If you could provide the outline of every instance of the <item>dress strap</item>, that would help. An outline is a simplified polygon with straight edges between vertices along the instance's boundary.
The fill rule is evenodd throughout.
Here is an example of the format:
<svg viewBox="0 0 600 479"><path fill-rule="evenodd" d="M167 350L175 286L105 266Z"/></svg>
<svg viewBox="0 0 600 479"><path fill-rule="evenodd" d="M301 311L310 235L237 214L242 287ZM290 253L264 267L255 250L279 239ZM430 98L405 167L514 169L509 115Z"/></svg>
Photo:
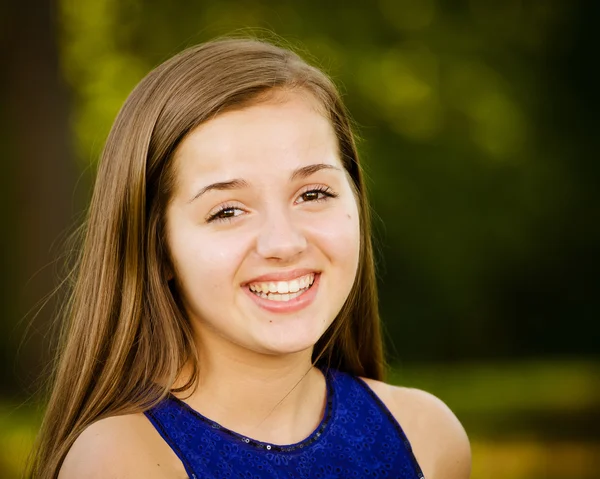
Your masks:
<svg viewBox="0 0 600 479"><path fill-rule="evenodd" d="M182 452L177 443L171 436L167 430L167 426L156 413L158 408L167 409L174 406L170 404L170 398L167 398L156 407L146 411L144 413L165 441L175 453L182 463L186 472L190 479L198 479L198 477L194 471L186 455ZM175 415L172 413L167 413L174 419L175 419Z"/></svg>
<svg viewBox="0 0 600 479"><path fill-rule="evenodd" d="M356 376L354 380L365 390L367 394L376 405L381 412L385 415L401 439L405 449L410 458L412 464L420 479L424 479L423 473L417 461L410 443L404 431L399 423L389 409L371 388L364 380Z"/></svg>

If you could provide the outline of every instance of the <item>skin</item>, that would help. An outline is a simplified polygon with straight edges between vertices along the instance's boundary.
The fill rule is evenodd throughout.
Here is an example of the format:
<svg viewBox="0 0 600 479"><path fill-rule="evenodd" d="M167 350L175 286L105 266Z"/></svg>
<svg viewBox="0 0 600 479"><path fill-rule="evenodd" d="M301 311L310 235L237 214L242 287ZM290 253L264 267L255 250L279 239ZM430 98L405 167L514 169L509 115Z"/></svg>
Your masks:
<svg viewBox="0 0 600 479"><path fill-rule="evenodd" d="M290 444L309 436L323 417L326 393L324 377L311 364L312 348L334 319L352 287L358 263L360 232L357 206L347 176L338 157L335 134L328 120L319 112L318 105L308 94L282 93L276 98L241 110L224 113L197 128L184 139L175 157L176 189L167 212L167 239L174 270L169 279L176 281L194 329L201 362L199 386L185 401L198 411L230 429L263 442ZM187 477L180 461L142 414L107 418L90 425L75 442L64 463L59 478L172 478ZM421 391L391 386L378 381L365 380L403 426L426 478L465 479L469 477L470 455L468 439L456 417L439 399ZM247 284L263 274L315 271L319 278L312 301L293 311L272 311L253 299ZM205 188L236 179L227 189ZM179 381L185 381L186 369Z"/></svg>
<svg viewBox="0 0 600 479"><path fill-rule="evenodd" d="M304 97L298 96L283 103L268 103L224 114L198 128L185 139L176 156L177 189L167 213L168 242L177 280L203 352L210 356L227 342L230 353L238 355L281 356L304 351L308 356L313 345L329 326L342 306L352 286L358 263L360 231L357 206L348 180L337 153L336 139L329 123ZM259 276L298 270L321 272L317 295L312 303L298 311L289 313L269 312L255 303L245 285ZM196 197L206 186L238 179L246 184L223 190L214 189ZM206 218L220 211L222 216L208 222ZM307 171L309 167L320 169L311 173Z"/></svg>

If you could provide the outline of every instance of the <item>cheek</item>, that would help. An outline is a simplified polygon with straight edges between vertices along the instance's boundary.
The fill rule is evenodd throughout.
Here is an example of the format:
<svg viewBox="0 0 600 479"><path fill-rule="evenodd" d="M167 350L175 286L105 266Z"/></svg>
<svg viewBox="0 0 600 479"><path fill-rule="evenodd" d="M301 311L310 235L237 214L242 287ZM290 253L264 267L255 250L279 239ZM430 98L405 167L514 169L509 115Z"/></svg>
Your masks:
<svg viewBox="0 0 600 479"><path fill-rule="evenodd" d="M195 303L202 298L207 297L222 296L230 290L224 286L232 284L237 270L243 258L243 237L239 235L223 236L217 241L207 235L191 234L174 237L170 243L177 279L189 302Z"/></svg>
<svg viewBox="0 0 600 479"><path fill-rule="evenodd" d="M353 203L345 205L337 211L333 211L328 215L324 215L317 220L312 222L310 227L311 231L311 235L330 258L337 261L343 261L344 265L350 269L357 265L360 248L360 227L357 207Z"/></svg>

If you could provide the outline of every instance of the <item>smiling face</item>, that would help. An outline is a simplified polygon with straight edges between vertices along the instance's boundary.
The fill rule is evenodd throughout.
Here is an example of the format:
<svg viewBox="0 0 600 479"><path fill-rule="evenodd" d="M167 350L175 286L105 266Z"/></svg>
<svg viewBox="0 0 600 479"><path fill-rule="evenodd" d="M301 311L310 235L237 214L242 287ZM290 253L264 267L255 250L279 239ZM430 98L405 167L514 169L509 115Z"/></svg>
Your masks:
<svg viewBox="0 0 600 479"><path fill-rule="evenodd" d="M359 257L360 235L357 203L346 172L339 158L336 138L331 124L320 112L318 103L308 94L289 93L278 98L239 110L226 112L196 128L181 143L174 158L175 189L166 213L167 242L179 291L196 335L206 349L221 343L257 353L275 355L310 350L333 321L347 298L355 279Z"/></svg>

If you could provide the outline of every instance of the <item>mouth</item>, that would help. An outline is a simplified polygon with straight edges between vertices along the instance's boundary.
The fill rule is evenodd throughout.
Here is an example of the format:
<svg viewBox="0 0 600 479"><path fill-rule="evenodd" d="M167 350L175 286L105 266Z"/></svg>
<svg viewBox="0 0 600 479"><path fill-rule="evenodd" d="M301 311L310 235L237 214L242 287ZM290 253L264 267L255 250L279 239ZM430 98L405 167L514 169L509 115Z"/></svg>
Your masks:
<svg viewBox="0 0 600 479"><path fill-rule="evenodd" d="M294 279L290 281L275 281L250 283L247 286L250 292L261 299L276 302L288 302L304 294L312 288L315 281L316 273L313 272Z"/></svg>

